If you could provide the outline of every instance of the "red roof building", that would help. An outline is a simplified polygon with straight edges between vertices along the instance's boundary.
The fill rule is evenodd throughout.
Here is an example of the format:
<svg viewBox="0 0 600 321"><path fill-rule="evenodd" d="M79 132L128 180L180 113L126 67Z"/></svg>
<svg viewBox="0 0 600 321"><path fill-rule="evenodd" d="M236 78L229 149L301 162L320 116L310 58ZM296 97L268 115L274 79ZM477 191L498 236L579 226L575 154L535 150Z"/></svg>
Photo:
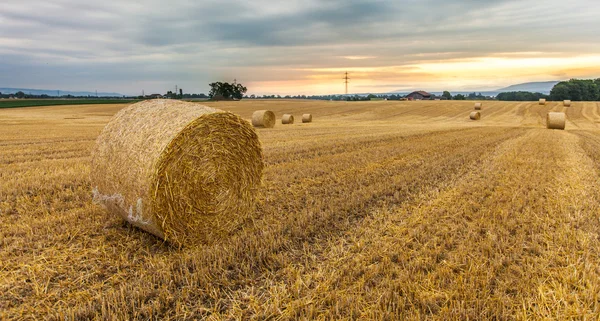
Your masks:
<svg viewBox="0 0 600 321"><path fill-rule="evenodd" d="M410 100L430 100L434 98L434 95L424 91L415 91L406 96L407 99Z"/></svg>

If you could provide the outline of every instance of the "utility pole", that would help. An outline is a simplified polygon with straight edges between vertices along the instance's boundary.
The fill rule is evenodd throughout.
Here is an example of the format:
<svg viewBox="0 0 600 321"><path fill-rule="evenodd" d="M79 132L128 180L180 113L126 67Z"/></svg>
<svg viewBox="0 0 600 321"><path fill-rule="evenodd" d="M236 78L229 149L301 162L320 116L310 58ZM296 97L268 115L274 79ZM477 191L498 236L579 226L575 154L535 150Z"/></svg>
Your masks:
<svg viewBox="0 0 600 321"><path fill-rule="evenodd" d="M145 98L145 92L146 91L142 90L142 98Z"/></svg>
<svg viewBox="0 0 600 321"><path fill-rule="evenodd" d="M348 76L348 72L345 72L345 77L342 79L344 79L345 87L345 93L347 96L348 92L348 85L350 78Z"/></svg>
<svg viewBox="0 0 600 321"><path fill-rule="evenodd" d="M176 84L175 89L175 95L177 95L178 91L178 87Z"/></svg>

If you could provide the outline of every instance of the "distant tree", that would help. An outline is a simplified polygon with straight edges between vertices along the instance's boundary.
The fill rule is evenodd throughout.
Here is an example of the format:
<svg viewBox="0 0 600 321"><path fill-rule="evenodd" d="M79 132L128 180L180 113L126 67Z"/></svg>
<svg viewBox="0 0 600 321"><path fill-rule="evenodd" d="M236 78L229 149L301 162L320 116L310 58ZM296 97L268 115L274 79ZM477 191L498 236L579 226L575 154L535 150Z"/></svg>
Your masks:
<svg viewBox="0 0 600 321"><path fill-rule="evenodd" d="M23 91L19 91L14 95L18 98L21 99L25 97L25 93L21 92Z"/></svg>
<svg viewBox="0 0 600 321"><path fill-rule="evenodd" d="M465 100L466 98L465 96L461 94L458 94L454 96L453 99L456 100Z"/></svg>
<svg viewBox="0 0 600 321"><path fill-rule="evenodd" d="M179 90L179 95L181 99L183 96L183 92L181 88Z"/></svg>
<svg viewBox="0 0 600 321"><path fill-rule="evenodd" d="M246 87L239 83L234 84L230 84L226 82L215 82L208 85L212 88L209 93L209 97L213 99L222 97L224 99L242 99L247 91Z"/></svg>
<svg viewBox="0 0 600 321"><path fill-rule="evenodd" d="M550 93L550 99L554 101L557 101L570 99L570 93L569 86L566 82L561 82L553 87Z"/></svg>
<svg viewBox="0 0 600 321"><path fill-rule="evenodd" d="M451 100L452 98L452 96L450 92L448 91L444 91L442 95L442 97L447 98L445 99Z"/></svg>

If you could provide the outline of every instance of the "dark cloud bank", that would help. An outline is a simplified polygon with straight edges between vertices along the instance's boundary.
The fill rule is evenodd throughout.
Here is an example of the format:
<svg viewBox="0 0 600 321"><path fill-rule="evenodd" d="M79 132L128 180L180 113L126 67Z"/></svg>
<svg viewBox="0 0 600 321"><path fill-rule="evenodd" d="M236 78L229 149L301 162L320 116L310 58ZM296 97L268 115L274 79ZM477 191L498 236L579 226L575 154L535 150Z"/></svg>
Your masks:
<svg viewBox="0 0 600 321"><path fill-rule="evenodd" d="M494 56L504 53L541 51L549 55L594 54L599 53L600 26L597 22L600 8L596 1L578 0L568 2L556 0L541 2L532 0L462 1L431 0L427 1L370 1L360 0L290 1L275 4L271 1L146 1L136 4L116 0L88 1L84 4L77 0L4 0L0 12L0 87L25 87L117 91L129 94L141 91L165 91L176 84L195 92L205 91L209 80L243 78L247 81L294 80L308 76L302 69L361 67L400 66L431 60ZM345 56L368 56L374 59L348 60Z"/></svg>

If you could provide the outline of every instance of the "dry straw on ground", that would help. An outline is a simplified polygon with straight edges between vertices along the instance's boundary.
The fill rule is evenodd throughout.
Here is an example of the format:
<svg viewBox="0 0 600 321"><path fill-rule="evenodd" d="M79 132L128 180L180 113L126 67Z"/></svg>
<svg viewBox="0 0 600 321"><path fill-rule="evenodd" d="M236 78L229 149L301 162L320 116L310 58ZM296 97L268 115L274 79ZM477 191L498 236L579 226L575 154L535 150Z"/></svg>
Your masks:
<svg viewBox="0 0 600 321"><path fill-rule="evenodd" d="M253 113L252 118L252 124L254 127L263 128L273 128L275 125L276 119L275 115L272 111L266 110L258 110Z"/></svg>
<svg viewBox="0 0 600 321"><path fill-rule="evenodd" d="M563 130L565 129L566 117L565 113L559 112L549 112L547 115L547 128L550 129L558 129Z"/></svg>
<svg viewBox="0 0 600 321"><path fill-rule="evenodd" d="M312 122L312 114L303 114L302 118L302 122L304 123L308 123Z"/></svg>
<svg viewBox="0 0 600 321"><path fill-rule="evenodd" d="M470 113L470 119L473 120L478 120L482 117L481 116L480 112L475 111Z"/></svg>
<svg viewBox="0 0 600 321"><path fill-rule="evenodd" d="M539 99L539 105L546 105L546 99Z"/></svg>
<svg viewBox="0 0 600 321"><path fill-rule="evenodd" d="M476 110L481 110L482 108L482 103L475 103L474 108Z"/></svg>
<svg viewBox="0 0 600 321"><path fill-rule="evenodd" d="M508 320L599 319L600 221L597 214L600 207L600 142L596 120L600 105L595 102L575 102L567 109L570 133L531 126L545 121L549 107L520 102L486 102L485 122L467 120L475 101L365 102L248 100L205 103L212 107L232 111L250 119L254 110L265 109L298 115L309 112L319 115L316 123L280 127L286 130L257 129L265 154L265 186L261 200L248 222L227 237L208 246L177 251L148 234L123 226L123 219L90 204L89 157L100 131L123 105L0 109L0 320L42 319L173 320L201 319L364 320ZM86 117L67 121L64 117Z"/></svg>
<svg viewBox="0 0 600 321"><path fill-rule="evenodd" d="M563 104L565 107L570 107L571 105L571 100L565 100L564 99Z"/></svg>
<svg viewBox="0 0 600 321"><path fill-rule="evenodd" d="M293 124L294 122L294 116L290 114L284 114L282 117L282 124Z"/></svg>
<svg viewBox="0 0 600 321"><path fill-rule="evenodd" d="M222 236L237 226L251 211L260 187L263 168L262 149L256 133L249 123L235 114L192 103L166 100L149 100L132 105L118 112L106 126L98 138L92 156L91 178L95 201L101 203L110 211L118 214L135 226L180 246L211 241Z"/></svg>

